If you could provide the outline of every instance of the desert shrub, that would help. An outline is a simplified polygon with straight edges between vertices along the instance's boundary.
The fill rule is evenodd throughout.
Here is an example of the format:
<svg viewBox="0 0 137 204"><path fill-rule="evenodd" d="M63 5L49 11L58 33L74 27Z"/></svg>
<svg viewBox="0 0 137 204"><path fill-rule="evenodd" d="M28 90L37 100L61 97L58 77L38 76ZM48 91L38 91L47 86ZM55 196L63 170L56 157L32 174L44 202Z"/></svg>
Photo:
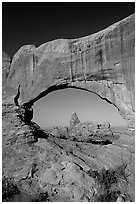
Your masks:
<svg viewBox="0 0 137 204"><path fill-rule="evenodd" d="M96 185L98 193L95 195L95 199L94 200L98 202L115 202L120 194L124 195L125 200L130 197L126 188L123 190L121 186L120 188L119 182L123 182L124 183L123 187L124 186L128 184L128 176L129 176L126 172L127 163L126 162L112 169L107 170L104 168L100 170L93 171L91 170L88 172L89 176L93 177L95 180Z"/></svg>
<svg viewBox="0 0 137 204"><path fill-rule="evenodd" d="M45 202L49 201L49 197L47 192L43 193L40 193L36 198L31 201L34 202L44 202L47 201Z"/></svg>
<svg viewBox="0 0 137 204"><path fill-rule="evenodd" d="M121 192L116 190L114 191L107 191L102 194L101 194L97 197L95 201L98 202L114 202L118 199L117 198L120 193Z"/></svg>
<svg viewBox="0 0 137 204"><path fill-rule="evenodd" d="M16 194L20 193L20 192L17 186L13 184L13 183L12 179L4 178L2 180L2 200L3 202L7 202L11 200Z"/></svg>

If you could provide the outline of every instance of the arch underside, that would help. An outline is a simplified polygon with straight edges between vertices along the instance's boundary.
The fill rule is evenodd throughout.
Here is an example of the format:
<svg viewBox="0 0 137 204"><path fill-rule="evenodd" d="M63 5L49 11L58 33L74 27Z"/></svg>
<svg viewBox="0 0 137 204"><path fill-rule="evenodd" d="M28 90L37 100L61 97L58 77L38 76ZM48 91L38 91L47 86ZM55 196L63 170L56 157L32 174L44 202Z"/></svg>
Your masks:
<svg viewBox="0 0 137 204"><path fill-rule="evenodd" d="M115 94L114 90L113 93L111 88L111 91L109 86L104 85L103 90L103 92L101 92L102 89L100 88L98 84L100 84L101 87L103 85L99 83L94 84L85 82L81 82L75 81L77 82L66 82L60 83L53 85L52 85L46 89L42 91L35 97L27 102L23 103L22 105L25 107L31 107L33 106L35 102L44 97L50 93L56 91L56 90L60 90L69 88L73 88L82 90L87 91L93 93L97 95L103 100L104 100L109 103L115 106L117 109L120 115L126 120L127 124L130 128L133 127L133 120L130 120L131 123L130 124L128 118L126 118L127 114L125 111L125 107L123 107L123 104L117 96L116 96L112 94ZM131 111L130 108L127 107L127 111L129 110L129 111L131 115ZM106 94L107 92L107 96ZM134 118L134 115L133 116Z"/></svg>

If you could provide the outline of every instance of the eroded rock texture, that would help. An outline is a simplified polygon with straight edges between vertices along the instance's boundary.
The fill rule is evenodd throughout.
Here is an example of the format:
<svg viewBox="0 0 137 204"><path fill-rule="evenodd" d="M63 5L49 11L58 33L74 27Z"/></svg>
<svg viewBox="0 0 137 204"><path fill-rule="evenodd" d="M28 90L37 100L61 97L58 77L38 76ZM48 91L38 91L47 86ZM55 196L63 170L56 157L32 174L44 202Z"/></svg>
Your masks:
<svg viewBox="0 0 137 204"><path fill-rule="evenodd" d="M45 92L49 90L56 89L59 84L65 87L76 87L91 91L97 94L102 98L115 105L118 109L120 113L127 122L130 127L134 127L134 110L135 112L134 97L135 93L134 88L134 60L135 38L134 15L132 15L127 18L111 26L104 30L89 36L72 40L64 40L62 39L53 41L43 44L37 48L33 45L26 45L20 48L18 52L15 55L13 59L7 81L7 85L17 90L17 89L20 84L20 95L19 99L21 104L31 101L32 103Z"/></svg>
<svg viewBox="0 0 137 204"><path fill-rule="evenodd" d="M75 131L72 128L62 129L55 135L45 132L35 123L21 120L24 113L24 108L15 106L14 104L6 103L3 106L3 167L2 171L3 175L3 201L13 201L17 202L22 201L55 201L87 202L104 201L116 201L120 199L123 201L134 201L135 194L134 171L135 166L134 161L134 142L134 132L130 133L126 130L123 131L113 130L113 138L112 134L104 132L104 136L109 138L110 143L101 143L98 139L99 138L103 141L102 133L96 140L94 136L94 140L90 141L92 130L90 123L81 123L74 127ZM78 137L78 141L74 139Z"/></svg>
<svg viewBox="0 0 137 204"><path fill-rule="evenodd" d="M4 53L3 62L3 82L2 127L3 139L2 137L3 149L2 167L3 189L3 201L84 201L135 201L135 184L134 143L134 70L134 14L127 18L98 33L82 38L71 40L57 40L46 43L37 48L32 45L24 45L15 55L11 64L9 58ZM31 121L33 117L33 111L32 106L36 101L50 92L59 89L67 88L70 87L80 88L93 92L117 107L120 113L127 122L132 131L112 129L108 123L102 125L86 122L77 124L73 127L56 128L56 134L44 131L35 123Z"/></svg>

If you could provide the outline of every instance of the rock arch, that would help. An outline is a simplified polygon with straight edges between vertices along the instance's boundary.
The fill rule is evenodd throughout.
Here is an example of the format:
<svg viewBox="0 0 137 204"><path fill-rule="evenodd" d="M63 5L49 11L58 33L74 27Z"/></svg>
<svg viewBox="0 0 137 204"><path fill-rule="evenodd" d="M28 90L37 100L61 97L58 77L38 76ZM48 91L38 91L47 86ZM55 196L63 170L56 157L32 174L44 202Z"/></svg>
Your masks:
<svg viewBox="0 0 137 204"><path fill-rule="evenodd" d="M60 39L46 43L36 48L34 45L26 45L20 48L18 52L15 55L12 61L9 74L5 84L5 97L12 98L20 105L31 107L35 101L46 95L47 93L57 89L71 87L83 89L94 93L110 103L117 107L119 112L126 121L130 128L134 128L135 96L134 83L134 66L135 62L134 57L135 37L134 18L134 14L127 18L99 32L89 36L72 40L68 40ZM7 88L13 89L13 93L8 93Z"/></svg>
<svg viewBox="0 0 137 204"><path fill-rule="evenodd" d="M3 78L2 97L3 101L2 106L2 148L3 158L2 167L4 186L7 196L12 195L16 189L24 193L25 191L27 198L32 195L32 200L41 194L40 188L45 196L45 185L47 179L52 189L48 192L50 196L60 182L59 178L65 178L66 172L70 172L74 178L74 182L80 183L76 188L76 192L87 192L89 197L89 189L93 189L94 181L93 176L105 167L107 171L121 166L123 171L123 164L127 166L124 169L124 173L128 172L128 177L124 180L120 189L120 193L127 192L123 194L128 196L126 201L135 201L134 176L135 175L134 168L134 131L128 132L121 134L119 139L113 144L108 143L106 148L100 146L100 152L96 151L96 148L89 146L88 151L89 158L86 156L85 147L81 150L67 140L64 141L65 147L59 140L56 144L55 137L46 132L35 123L30 120L33 118L33 104L48 93L55 90L63 88L72 87L83 89L94 93L116 106L121 114L126 120L130 128L134 128L134 97L135 93L134 88L134 30L134 14L119 22L100 32L90 36L73 40L57 40L44 44L37 48L31 45L23 46L15 55L11 64L8 56L3 54L3 66L2 72ZM54 181L55 175L48 174L54 169L58 170L54 173L59 176ZM63 182L63 187L59 190L64 197L64 180ZM43 161L45 160L49 162L46 169ZM73 193L74 199L73 201L77 201L79 194L76 194L76 199ZM85 202L83 194L78 199ZM68 181L67 179L66 190L68 193ZM98 191L95 189L91 195L91 200L93 194ZM72 192L72 186L69 186L69 192ZM48 155L54 155L49 158ZM99 141L95 141L95 145ZM82 187L82 191L78 191ZM71 183L73 182L70 176ZM86 184L89 180L89 185ZM117 201L120 198L116 197ZM124 182L124 188L122 187Z"/></svg>

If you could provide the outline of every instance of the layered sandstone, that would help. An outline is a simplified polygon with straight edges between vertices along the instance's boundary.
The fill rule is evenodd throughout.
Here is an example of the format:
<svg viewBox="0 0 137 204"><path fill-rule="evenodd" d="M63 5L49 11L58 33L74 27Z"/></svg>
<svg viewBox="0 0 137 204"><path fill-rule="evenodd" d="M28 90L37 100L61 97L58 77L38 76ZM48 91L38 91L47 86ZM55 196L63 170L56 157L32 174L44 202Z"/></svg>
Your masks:
<svg viewBox="0 0 137 204"><path fill-rule="evenodd" d="M127 122L130 127L134 127L135 95L134 82L135 66L134 68L135 60L134 56L135 50L135 26L134 28L135 18L133 14L127 18L111 26L106 29L92 35L85 37L72 40L66 40L62 39L56 40L43 44L37 48L33 45L26 45L20 48L18 52L15 55L12 62L10 72L7 79L6 84L17 91L20 84L20 93L19 100L21 104L30 102L32 104L41 97L45 95L47 91L49 92L54 89L70 87L75 87L87 90L99 95L102 99L106 100L116 106L120 113Z"/></svg>

